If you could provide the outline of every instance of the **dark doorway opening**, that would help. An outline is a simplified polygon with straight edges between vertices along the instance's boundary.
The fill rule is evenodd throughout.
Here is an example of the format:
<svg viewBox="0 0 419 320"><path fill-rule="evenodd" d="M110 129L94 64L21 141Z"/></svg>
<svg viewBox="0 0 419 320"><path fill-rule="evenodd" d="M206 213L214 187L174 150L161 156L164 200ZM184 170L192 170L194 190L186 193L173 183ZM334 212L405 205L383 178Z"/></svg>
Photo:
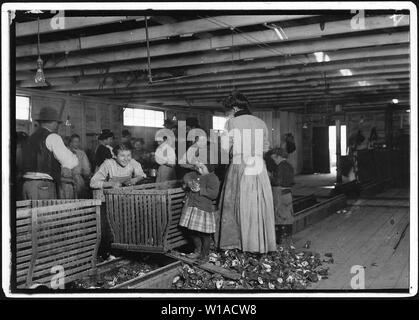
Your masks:
<svg viewBox="0 0 419 320"><path fill-rule="evenodd" d="M312 149L313 163L313 169L314 173L330 173L330 169L329 146L329 129L326 125L325 127L313 127Z"/></svg>

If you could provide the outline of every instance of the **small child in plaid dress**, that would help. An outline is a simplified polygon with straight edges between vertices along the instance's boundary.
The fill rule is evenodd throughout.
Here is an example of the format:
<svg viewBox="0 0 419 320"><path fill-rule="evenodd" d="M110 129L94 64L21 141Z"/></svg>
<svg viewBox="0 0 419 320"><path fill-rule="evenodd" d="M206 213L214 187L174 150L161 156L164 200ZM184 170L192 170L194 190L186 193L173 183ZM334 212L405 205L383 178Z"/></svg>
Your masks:
<svg viewBox="0 0 419 320"><path fill-rule="evenodd" d="M215 233L215 219L216 209L212 202L218 197L220 182L218 178L213 172L214 167L209 164L197 164L195 166L198 172L191 172L186 174L183 179L185 189L188 190L186 200L180 220L179 225L187 228L195 248L194 252L188 255L188 257L194 259L198 258L203 261L208 260L211 239L211 235Z"/></svg>

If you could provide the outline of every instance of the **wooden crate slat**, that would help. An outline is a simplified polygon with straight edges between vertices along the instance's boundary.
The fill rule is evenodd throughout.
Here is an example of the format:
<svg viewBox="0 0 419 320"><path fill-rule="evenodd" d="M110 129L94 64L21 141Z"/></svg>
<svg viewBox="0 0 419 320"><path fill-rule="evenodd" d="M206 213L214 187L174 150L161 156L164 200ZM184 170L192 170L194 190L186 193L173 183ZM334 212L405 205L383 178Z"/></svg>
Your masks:
<svg viewBox="0 0 419 320"><path fill-rule="evenodd" d="M145 226L144 209L144 200L142 195L137 194L135 197L136 197L138 206L138 210L140 225L139 223L140 230L139 228L140 238L139 244L145 244L146 240L145 230Z"/></svg>
<svg viewBox="0 0 419 320"><path fill-rule="evenodd" d="M69 226L73 226L77 224L85 225L90 222L96 222L96 212L94 215L65 219L53 222L46 223L41 225L42 230L47 230L51 232L49 233L54 233L55 228L56 229L61 229L64 227ZM25 230L30 231L30 227Z"/></svg>
<svg viewBox="0 0 419 320"><path fill-rule="evenodd" d="M160 252L167 249L168 239L168 233L174 229L179 222L180 216L184 203L185 192L180 186L180 181L173 181L169 183L151 184L113 189L105 190L104 194L109 215L114 222L111 226L114 232L119 234L112 245L115 248L133 251L151 251ZM177 237L184 235L178 232ZM176 225L171 229L173 224ZM113 206L111 199L113 199Z"/></svg>
<svg viewBox="0 0 419 320"><path fill-rule="evenodd" d="M85 275L91 272L91 265L88 261L81 265L76 268L67 270L64 280L65 283L68 283L75 280L75 279L79 279ZM46 276L42 275L41 277L34 279L35 284L36 283L51 283L51 278L55 275L53 274L49 274ZM72 276L74 277L69 277Z"/></svg>
<svg viewBox="0 0 419 320"><path fill-rule="evenodd" d="M94 250L94 249L96 242L95 240L88 245L84 245L83 247L67 251L57 254L50 254L49 251L47 256L42 258L38 258L36 262L37 264L35 268L36 269L42 268L46 266L48 262L58 264L62 264L58 262L60 261L64 261L72 258L72 256L76 255L76 254ZM17 269L21 269L29 267L29 262L19 263Z"/></svg>
<svg viewBox="0 0 419 320"><path fill-rule="evenodd" d="M17 254L16 277L22 287L27 287L38 281L37 277L51 273L50 267L56 265L62 265L65 269L67 275L70 270L84 264L91 269L95 267L96 255L98 245L97 236L101 234L97 211L100 201L96 200L34 200L18 203L16 212L17 222ZM75 277L80 275L72 271Z"/></svg>
<svg viewBox="0 0 419 320"><path fill-rule="evenodd" d="M76 269L71 270L69 273L66 273L64 281L66 283L68 283L78 279L80 279L88 274L92 274L92 270L89 265L85 265L81 267ZM48 285L51 283L51 279L53 275L49 275L47 276L36 280L35 283ZM26 288L25 280L25 276L21 276L21 277L17 279L17 287L21 289Z"/></svg>
<svg viewBox="0 0 419 320"><path fill-rule="evenodd" d="M92 256L92 252L87 252L71 257L76 260L65 261L64 260L62 264L60 264L64 269L64 271L71 272L71 269L78 268L79 266L86 265L90 268L91 266ZM51 268L56 265L58 265L58 264L53 262L47 265L42 269L33 273L33 280L36 281L36 279L41 277L46 274L50 274L51 272Z"/></svg>
<svg viewBox="0 0 419 320"><path fill-rule="evenodd" d="M153 245L153 232L152 221L152 217L151 206L152 196L148 194L146 197L147 199L147 212L148 230L148 235L147 244L149 245Z"/></svg>
<svg viewBox="0 0 419 320"><path fill-rule="evenodd" d="M188 243L189 242L185 239L183 238L175 242L169 242L168 246L168 250L169 250L179 247Z"/></svg>
<svg viewBox="0 0 419 320"><path fill-rule="evenodd" d="M56 254L65 251L77 248L81 248L87 246L96 242L96 237L91 236L91 239L84 239L78 242L74 243L73 244L59 247L57 247L53 249L49 246L43 249L48 250L50 254ZM24 251L18 252L16 261L18 270L20 267L20 263L30 260L31 249L29 249Z"/></svg>
<svg viewBox="0 0 419 320"><path fill-rule="evenodd" d="M68 237L72 237L71 233L74 231L86 231L86 234L89 227L96 226L97 220L90 220L87 222L68 225L63 226L59 228L42 228L38 233L38 240L39 246L46 242L50 242L52 241L51 237L53 236ZM92 230L95 231L97 230ZM53 238L56 239L58 238Z"/></svg>
<svg viewBox="0 0 419 320"><path fill-rule="evenodd" d="M37 212L42 212L43 214L56 212L57 211L62 211L72 209L79 209L83 207L94 206L101 202L98 200L93 199L91 200L79 200L79 202L63 203L58 206L56 205L51 205L43 207L38 207L23 209L18 209L16 215L18 219L26 217L30 214Z"/></svg>
<svg viewBox="0 0 419 320"><path fill-rule="evenodd" d="M26 218L18 220L16 220L16 226L25 226L31 224L31 217L26 217Z"/></svg>
<svg viewBox="0 0 419 320"><path fill-rule="evenodd" d="M68 238L73 237L71 236L85 235L91 233L95 233L96 231L96 226L85 229L74 231L72 231L54 236L46 238L41 239L40 241L44 244L47 240L48 242L46 243L51 243L51 242L59 240L65 237ZM67 240L69 241L69 242L73 240L71 239Z"/></svg>
<svg viewBox="0 0 419 320"><path fill-rule="evenodd" d="M136 243L141 243L141 225L140 214L140 210L139 197L136 195L132 197L132 198L134 202L135 213L136 229Z"/></svg>
<svg viewBox="0 0 419 320"><path fill-rule="evenodd" d="M82 237L78 237L77 239L70 242L69 239L65 239L61 241L56 241L52 244L47 245L43 245L40 249L40 253L44 250L48 250L59 249L65 250L69 244L76 244L80 242L87 241L91 239L95 239L96 235L92 233L92 234L87 235ZM32 250L31 247L31 243L29 249L22 250L18 250L17 253L17 257L27 256L25 255L31 254Z"/></svg>
<svg viewBox="0 0 419 320"><path fill-rule="evenodd" d="M122 225L123 227L123 222L122 218L119 203L118 198L116 195L112 198L114 199L115 213L118 219L117 224L118 222L118 237L119 241L124 241L122 240L123 236L123 232Z"/></svg>
<svg viewBox="0 0 419 320"><path fill-rule="evenodd" d="M52 272L51 271L51 267L56 266L54 265L59 265L63 266L64 270L67 270L66 266L70 268L67 269L70 270L71 265L76 264L74 265L79 265L87 263L92 260L92 256L91 252L86 252L81 254L83 258L84 257L88 256L88 259L77 260L78 256L72 256L70 261L67 261L67 259L63 259L56 261L51 262L45 265L39 266L35 266L33 267L39 271L35 272L34 271L33 277ZM21 270L17 272L17 276L19 277L27 274L28 273L28 269L24 269L26 270Z"/></svg>
<svg viewBox="0 0 419 320"><path fill-rule="evenodd" d="M134 203L134 197L132 196L128 198L128 199L130 206L130 210L131 226L132 232L131 236L132 242L133 244L137 243L137 237L136 239L137 234L137 230L136 216L135 210L136 211Z"/></svg>
<svg viewBox="0 0 419 320"><path fill-rule="evenodd" d="M49 215L42 215L38 216L38 220L40 224L50 224L54 225L54 221L56 226L56 222L60 222L65 223L69 219L82 219L87 218L96 217L95 212L95 207L91 207L89 208L77 210L67 211L61 213L57 213Z"/></svg>
<svg viewBox="0 0 419 320"><path fill-rule="evenodd" d="M31 207L31 200L19 200L21 201L16 201L16 208L29 207Z"/></svg>

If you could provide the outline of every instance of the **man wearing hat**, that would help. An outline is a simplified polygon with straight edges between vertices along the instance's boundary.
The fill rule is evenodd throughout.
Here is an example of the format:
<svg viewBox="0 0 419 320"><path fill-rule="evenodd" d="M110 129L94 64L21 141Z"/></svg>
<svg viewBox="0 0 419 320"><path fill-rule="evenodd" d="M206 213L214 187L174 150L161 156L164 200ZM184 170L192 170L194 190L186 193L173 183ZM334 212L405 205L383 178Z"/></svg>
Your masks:
<svg viewBox="0 0 419 320"><path fill-rule="evenodd" d="M287 161L288 155L287 151L282 147L278 148L275 148L268 152L270 158L267 162L267 166L270 171L270 177L274 203L274 207L277 243L284 245L290 245L291 243L292 228L294 220L293 213L292 197L291 188L294 183L294 170L291 164Z"/></svg>
<svg viewBox="0 0 419 320"><path fill-rule="evenodd" d="M71 171L78 163L78 158L65 145L61 137L56 133L61 122L62 122L58 113L54 108L48 107L43 107L35 120L39 123L39 128L29 137L28 141L25 145L23 155L24 153L23 167L24 173L23 177L24 181L22 190L24 199L42 200L43 199L56 199L61 183L61 179L72 179Z"/></svg>

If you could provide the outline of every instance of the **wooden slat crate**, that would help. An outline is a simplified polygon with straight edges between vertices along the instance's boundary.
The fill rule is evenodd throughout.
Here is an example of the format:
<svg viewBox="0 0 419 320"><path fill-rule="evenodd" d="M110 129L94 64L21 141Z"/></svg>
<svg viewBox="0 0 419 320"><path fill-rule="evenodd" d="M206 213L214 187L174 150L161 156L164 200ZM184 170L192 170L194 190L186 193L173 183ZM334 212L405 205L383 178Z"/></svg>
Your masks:
<svg viewBox="0 0 419 320"><path fill-rule="evenodd" d="M180 181L171 181L163 183L154 183L122 188L104 190L105 202L107 214L114 237L113 248L122 249L130 251L159 252L166 252L174 248L184 245L187 241L184 236L183 231L179 224L185 194L184 190L180 187Z"/></svg>
<svg viewBox="0 0 419 320"><path fill-rule="evenodd" d="M18 288L29 288L36 284L50 286L52 278L55 274L53 267L62 266L65 273L64 283L68 283L80 278L89 273L95 273L97 252L100 240L100 200L25 200L17 202L16 221L16 280Z"/></svg>

